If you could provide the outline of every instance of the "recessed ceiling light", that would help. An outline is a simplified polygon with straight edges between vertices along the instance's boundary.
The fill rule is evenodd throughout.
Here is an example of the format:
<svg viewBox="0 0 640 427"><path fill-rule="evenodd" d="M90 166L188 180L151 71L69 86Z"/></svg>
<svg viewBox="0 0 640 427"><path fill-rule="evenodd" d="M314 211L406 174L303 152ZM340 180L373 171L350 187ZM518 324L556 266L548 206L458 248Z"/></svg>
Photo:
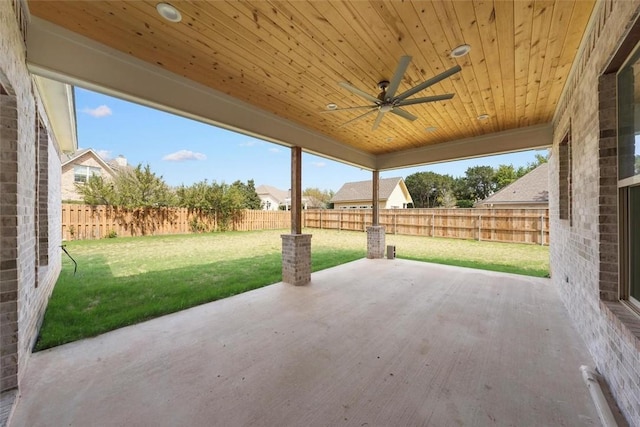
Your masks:
<svg viewBox="0 0 640 427"><path fill-rule="evenodd" d="M489 119L490 117L489 115L485 113L486 114L481 114L477 116L477 119L481 121Z"/></svg>
<svg viewBox="0 0 640 427"><path fill-rule="evenodd" d="M387 136L386 141L389 142L393 141L394 137L388 137Z"/></svg>
<svg viewBox="0 0 640 427"><path fill-rule="evenodd" d="M330 103L326 105L326 109L329 110L334 110L338 108L337 104L333 103Z"/></svg>
<svg viewBox="0 0 640 427"><path fill-rule="evenodd" d="M437 127L431 126L426 128L425 127L425 131L431 133L436 131L437 129Z"/></svg>
<svg viewBox="0 0 640 427"><path fill-rule="evenodd" d="M177 23L181 21L182 19L181 13L173 6L167 3L157 3L156 8L161 17L171 22Z"/></svg>
<svg viewBox="0 0 640 427"><path fill-rule="evenodd" d="M450 56L452 58L458 58L468 54L471 49L471 46L467 44L463 44L461 45L456 47L451 51Z"/></svg>

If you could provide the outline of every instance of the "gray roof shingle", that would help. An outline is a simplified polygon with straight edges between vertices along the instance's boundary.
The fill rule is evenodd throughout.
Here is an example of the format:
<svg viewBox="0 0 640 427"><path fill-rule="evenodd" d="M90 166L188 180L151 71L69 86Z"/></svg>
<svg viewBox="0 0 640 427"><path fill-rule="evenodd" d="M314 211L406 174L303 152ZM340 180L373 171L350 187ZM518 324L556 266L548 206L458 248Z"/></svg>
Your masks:
<svg viewBox="0 0 640 427"><path fill-rule="evenodd" d="M509 204L538 203L542 204L547 203L549 198L548 193L548 163L543 163L528 173L491 196L479 202L478 205L493 204Z"/></svg>

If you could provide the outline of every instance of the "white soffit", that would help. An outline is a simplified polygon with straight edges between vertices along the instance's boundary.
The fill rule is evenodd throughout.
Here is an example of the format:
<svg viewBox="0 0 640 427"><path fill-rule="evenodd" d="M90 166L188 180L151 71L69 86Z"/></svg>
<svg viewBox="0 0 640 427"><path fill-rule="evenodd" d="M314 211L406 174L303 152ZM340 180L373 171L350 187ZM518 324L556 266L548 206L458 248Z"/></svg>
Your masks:
<svg viewBox="0 0 640 427"><path fill-rule="evenodd" d="M376 165L379 170L395 169L414 166L438 163L449 161L522 151L533 149L541 149L551 147L553 140L553 124L543 124L469 138L393 153L378 156Z"/></svg>
<svg viewBox="0 0 640 427"><path fill-rule="evenodd" d="M50 125L50 130L53 134L54 138L62 152L75 152L78 146L74 96L73 89L70 85L39 76L34 76L34 80L45 109L47 118Z"/></svg>
<svg viewBox="0 0 640 427"><path fill-rule="evenodd" d="M100 92L192 119L287 146L299 146L310 152L366 169L373 169L375 165L375 156L353 148L222 93L110 48L39 18L33 17L29 27L27 45L27 64L32 73Z"/></svg>

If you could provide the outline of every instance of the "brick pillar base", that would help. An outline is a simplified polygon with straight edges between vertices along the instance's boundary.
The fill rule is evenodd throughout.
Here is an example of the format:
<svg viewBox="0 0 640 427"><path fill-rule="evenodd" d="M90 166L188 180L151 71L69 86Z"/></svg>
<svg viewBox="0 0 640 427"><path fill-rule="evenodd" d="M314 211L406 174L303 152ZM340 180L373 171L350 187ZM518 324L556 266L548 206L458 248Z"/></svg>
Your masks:
<svg viewBox="0 0 640 427"><path fill-rule="evenodd" d="M311 278L311 234L288 234L281 235L282 241L282 281L297 286L304 285L310 282Z"/></svg>
<svg viewBox="0 0 640 427"><path fill-rule="evenodd" d="M367 258L371 259L375 259L384 258L385 246L385 226L368 226L367 229Z"/></svg>

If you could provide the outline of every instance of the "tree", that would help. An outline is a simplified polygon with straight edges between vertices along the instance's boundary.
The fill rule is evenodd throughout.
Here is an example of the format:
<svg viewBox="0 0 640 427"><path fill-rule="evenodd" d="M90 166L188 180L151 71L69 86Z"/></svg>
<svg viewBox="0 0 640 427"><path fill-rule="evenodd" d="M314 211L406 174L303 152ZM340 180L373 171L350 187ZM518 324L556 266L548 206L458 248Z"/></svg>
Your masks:
<svg viewBox="0 0 640 427"><path fill-rule="evenodd" d="M237 188L243 196L243 208L253 210L260 210L262 206L262 202L257 193L255 189L255 185L253 180L248 180L246 185L241 180L237 180L230 186Z"/></svg>
<svg viewBox="0 0 640 427"><path fill-rule="evenodd" d="M414 207L419 208L429 208L443 205L443 198L447 191L452 191L454 179L448 175L442 175L432 172L417 172L406 177L405 183L410 194L413 200Z"/></svg>
<svg viewBox="0 0 640 427"><path fill-rule="evenodd" d="M169 206L175 204L175 198L173 193L162 177L152 172L148 164L143 167L140 163L136 168L123 171L116 176L115 180L116 200L118 205L129 208L146 207Z"/></svg>
<svg viewBox="0 0 640 427"><path fill-rule="evenodd" d="M136 168L119 172L112 180L96 175L90 177L86 183L79 183L75 186L83 197L85 203L95 205L100 204L118 206L130 208L168 206L175 204L175 197L173 192L161 177L152 172L148 164L143 168L140 163Z"/></svg>
<svg viewBox="0 0 640 427"><path fill-rule="evenodd" d="M469 167L465 173L465 177L459 178L456 184L456 196L458 200L465 200L476 201L481 200L491 195L495 191L494 172L493 168L489 166L477 166L473 167Z"/></svg>
<svg viewBox="0 0 640 427"><path fill-rule="evenodd" d="M94 205L115 205L117 199L114 184L113 182L104 178L100 175L91 175L85 183L76 183L75 185L78 192L83 198L85 204Z"/></svg>
<svg viewBox="0 0 640 427"><path fill-rule="evenodd" d="M501 164L495 171L494 176L495 190L497 191L505 187L516 180L521 176L515 169L513 165L507 165Z"/></svg>
<svg viewBox="0 0 640 427"><path fill-rule="evenodd" d="M223 183L218 184L215 181L209 184L206 180L196 183L188 187L182 186L176 191L179 205L185 207L198 210L206 214L215 219L219 230L228 230L233 221L240 219L247 203L243 188L241 185L230 185Z"/></svg>
<svg viewBox="0 0 640 427"><path fill-rule="evenodd" d="M303 197L305 197L307 201L307 206L310 208L315 208L324 209L329 207L330 201L334 197L334 192L331 190L321 190L318 188L308 188L303 191Z"/></svg>

